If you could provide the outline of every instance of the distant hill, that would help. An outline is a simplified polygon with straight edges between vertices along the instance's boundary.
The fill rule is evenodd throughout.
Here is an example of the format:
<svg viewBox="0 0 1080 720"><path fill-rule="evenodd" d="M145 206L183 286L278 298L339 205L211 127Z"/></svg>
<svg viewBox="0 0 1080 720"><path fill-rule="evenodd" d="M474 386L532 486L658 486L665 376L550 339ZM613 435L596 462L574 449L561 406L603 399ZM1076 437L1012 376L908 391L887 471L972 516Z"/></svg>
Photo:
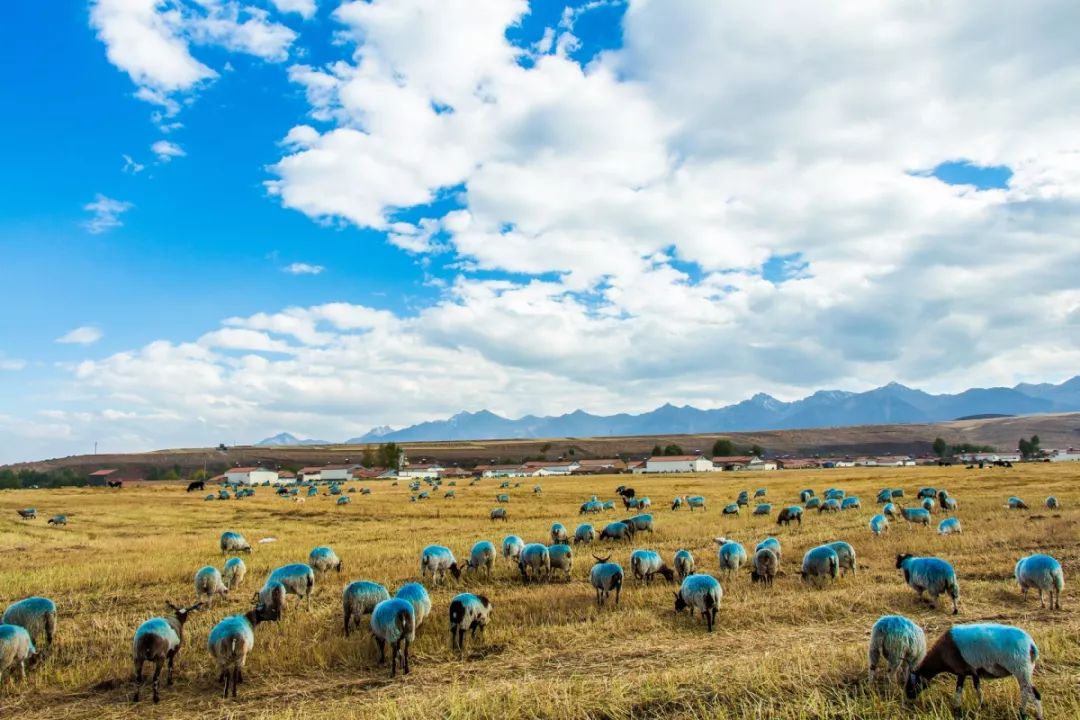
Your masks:
<svg viewBox="0 0 1080 720"><path fill-rule="evenodd" d="M313 439L300 439L290 433L283 432L273 436L262 440L255 444L257 446L268 447L272 446L276 447L299 446L312 446L327 445L332 444L328 441Z"/></svg>
<svg viewBox="0 0 1080 720"><path fill-rule="evenodd" d="M541 417L530 415L511 420L486 410L459 413L447 419L429 421L397 430L381 427L346 442L352 444L393 441L400 442L577 437L589 437L736 432L890 424L930 423L948 420L1080 411L1080 375L1060 384L1022 384L1015 387L974 388L955 394L936 395L894 383L860 393L832 390L820 391L800 400L787 403L762 392L733 405L708 410L668 404L642 414L595 415L579 410L564 415Z"/></svg>

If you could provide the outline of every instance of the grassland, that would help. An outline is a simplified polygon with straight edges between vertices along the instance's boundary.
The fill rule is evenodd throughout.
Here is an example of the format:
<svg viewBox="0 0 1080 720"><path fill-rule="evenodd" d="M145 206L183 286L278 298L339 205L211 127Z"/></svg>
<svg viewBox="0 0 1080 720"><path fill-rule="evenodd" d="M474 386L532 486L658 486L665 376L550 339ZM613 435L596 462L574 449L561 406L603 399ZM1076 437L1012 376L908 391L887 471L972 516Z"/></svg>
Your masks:
<svg viewBox="0 0 1080 720"><path fill-rule="evenodd" d="M508 524L488 521L498 481L457 488L457 499L409 503L407 487L370 482L373 492L339 508L326 496L297 505L259 491L253 499L207 502L176 487L2 492L0 496L0 606L33 593L51 596L61 608L57 648L26 680L0 687L0 717L6 718L419 718L950 718L951 682L941 678L912 706L893 689L867 684L865 649L871 623L882 613L897 612L918 620L932 640L954 620L945 611L918 604L893 567L896 552L944 556L957 568L962 590L961 622L983 620L1016 624L1030 631L1043 652L1036 679L1048 718L1080 717L1080 621L1076 575L1080 562L1080 466L1034 465L1009 469L911 468L665 477L544 478L542 495L533 495L531 480L511 492ZM717 629L709 635L697 619L673 614L671 585L658 581L648 588L628 579L620 607L597 608L587 578L592 559L579 547L573 582L525 586L500 559L492 581L467 578L433 590L434 614L419 632L410 676L391 681L364 635L342 636L339 592L350 579L373 579L392 589L417 577L420 550L429 543L447 544L464 560L473 542L516 533L527 541L544 541L556 519L574 530L579 503L593 493L608 499L621 481L653 497L656 532L631 544L594 548L627 565L631 547L655 547L668 559L679 547L693 550L702 571L717 572L713 536L724 533L750 546L771 533L784 542L783 575L771 590L751 585L747 574L727 582ZM130 704L130 637L140 621L163 612L165 599L192 600L192 574L203 564L222 564L216 540L226 528L241 531L252 541L273 535L279 542L256 546L242 593L191 620L174 687L164 688L161 706ZM318 584L311 613L296 608L280 624L260 625L238 700L222 700L205 643L208 631L224 614L243 611L270 568L304 559L317 544L332 544L345 562L345 571ZM886 537L873 538L866 527L879 487L904 487L910 495L920 485L946 487L959 499L964 535L943 538L928 529L895 526ZM829 517L810 512L802 527L778 529L773 518L721 516L720 509L740 491L763 486L776 506L793 502L802 487L843 487L862 497L864 508ZM1059 557L1067 572L1062 611L1041 610L1035 598L1021 598L1011 578L1015 560L1037 550ZM460 658L449 650L446 612L451 596L465 589L489 595L496 607L486 638ZM807 548L835 538L851 541L860 555L861 571L819 591L799 582L798 563ZM1018 696L1015 681L987 682L983 718L1014 717ZM710 500L707 512L669 511L672 495L700 492ZM1021 494L1035 509L1024 513L1003 508L1008 495ZM1054 514L1041 509L1042 499L1053 492L1065 507ZM67 513L70 526L50 529L44 521L53 513ZM36 505L40 519L22 523L14 510ZM621 510L590 522L625 516Z"/></svg>

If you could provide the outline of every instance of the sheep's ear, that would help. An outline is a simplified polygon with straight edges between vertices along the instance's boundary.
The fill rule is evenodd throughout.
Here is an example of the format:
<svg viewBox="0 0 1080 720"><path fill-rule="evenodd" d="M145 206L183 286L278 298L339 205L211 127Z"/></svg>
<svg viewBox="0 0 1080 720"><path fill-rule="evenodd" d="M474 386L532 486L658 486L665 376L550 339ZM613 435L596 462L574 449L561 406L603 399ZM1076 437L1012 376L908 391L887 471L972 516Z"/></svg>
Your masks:
<svg viewBox="0 0 1080 720"><path fill-rule="evenodd" d="M172 602L170 601L166 601L166 606L175 612L179 612L181 608L180 608Z"/></svg>

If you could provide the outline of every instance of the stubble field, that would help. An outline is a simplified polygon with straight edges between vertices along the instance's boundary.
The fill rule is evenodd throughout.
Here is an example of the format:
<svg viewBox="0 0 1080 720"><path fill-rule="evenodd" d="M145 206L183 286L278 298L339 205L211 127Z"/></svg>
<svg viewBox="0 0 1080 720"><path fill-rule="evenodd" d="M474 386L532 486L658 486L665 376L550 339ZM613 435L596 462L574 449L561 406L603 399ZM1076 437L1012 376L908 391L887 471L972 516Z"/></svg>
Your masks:
<svg viewBox="0 0 1080 720"><path fill-rule="evenodd" d="M261 488L249 499L207 502L179 487L0 492L0 607L33 593L53 598L60 610L56 648L23 682L0 686L0 717L23 718L472 718L951 718L952 681L940 678L913 705L883 683L871 687L866 678L866 643L871 625L883 613L903 613L923 626L931 642L955 620L945 609L918 604L893 565L897 552L939 556L954 563L961 587L961 622L992 621L1018 625L1031 632L1043 655L1035 674L1047 718L1080 718L1080 621L1076 572L1080 565L1080 466L1040 464L1007 469L921 468L830 470L659 477L623 476L527 479L510 492L509 523L489 521L500 481L458 482L457 499L410 503L406 483L369 482L372 492L341 508L324 495L296 505ZM621 510L579 519L577 507L593 493L608 500L623 482L652 497L656 531L628 543L575 546L573 581L528 586L499 558L492 580L466 576L431 590L434 607L411 652L412 673L391 681L364 632L343 637L340 590L351 580L373 579L391 590L419 576L419 552L428 544L447 544L463 563L475 541L488 538L498 547L507 533L548 544L551 522L602 524L631 514ZM597 608L588 578L592 552L610 554L629 572L629 552L636 547L658 549L668 562L680 547L693 551L700 571L718 574L713 536L724 535L751 546L771 534L783 542L782 576L770 590L751 584L748 572L726 582L717 628L710 635L698 619L673 613L673 586L658 579L648 588L627 577L621 604ZM130 703L131 636L142 620L165 613L164 601L192 602L192 574L203 565L223 566L217 538L225 530L241 531L252 543L269 536L279 541L254 547L245 584L232 598L189 620L174 687L163 687L161 705ZM271 568L305 560L312 546L330 544L344 561L344 572L318 581L311 612L291 605L283 622L259 625L238 700L223 700L206 644L208 630L225 615L244 611ZM875 539L866 528L880 487L904 487L908 505L923 484L947 488L958 500L963 536L939 537L932 529L895 524L885 536ZM1036 596L1021 597L1011 576L1017 559L1033 552L1051 553L1065 565L1063 611L1040 610ZM859 555L860 571L818 591L802 584L797 569L806 549L831 540L851 541ZM467 645L464 659L450 650L447 614L451 597L462 590L485 594L495 603L492 621L482 642ZM828 516L809 511L802 527L777 528L776 509L797 502L800 488L840 487L862 498L863 508ZM774 509L771 517L723 517L720 510L742 490L766 487ZM1015 681L986 682L982 718L1014 718L1018 697ZM673 495L704 494L708 511L668 510ZM1031 504L1031 511L1008 511L1004 501L1015 493ZM44 521L58 512L69 515L67 528L49 528ZM20 522L15 509L36 506L37 521ZM1063 510L1046 511L1041 502L1050 493L1062 500Z"/></svg>

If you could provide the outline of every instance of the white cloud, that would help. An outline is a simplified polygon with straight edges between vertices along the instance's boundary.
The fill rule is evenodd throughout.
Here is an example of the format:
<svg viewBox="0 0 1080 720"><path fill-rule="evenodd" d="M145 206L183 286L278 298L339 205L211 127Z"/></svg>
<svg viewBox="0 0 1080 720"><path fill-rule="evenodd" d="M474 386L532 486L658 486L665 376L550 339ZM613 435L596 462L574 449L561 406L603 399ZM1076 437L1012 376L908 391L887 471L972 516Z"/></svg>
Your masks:
<svg viewBox="0 0 1080 720"><path fill-rule="evenodd" d="M94 326L81 326L70 331L64 335L56 339L56 343L69 344L77 344L88 345L98 342L103 336L103 332L98 328Z"/></svg>
<svg viewBox="0 0 1080 720"><path fill-rule="evenodd" d="M124 161L122 172L129 174L135 175L141 172L145 169L145 165L136 162L131 156L124 154L122 157Z"/></svg>
<svg viewBox="0 0 1080 720"><path fill-rule="evenodd" d="M283 271L290 274L299 275L317 275L325 271L325 266L300 262L295 262L284 267Z"/></svg>
<svg viewBox="0 0 1080 720"><path fill-rule="evenodd" d="M26 367L26 362L23 360L15 358L9 358L0 356L0 371L20 371Z"/></svg>
<svg viewBox="0 0 1080 720"><path fill-rule="evenodd" d="M94 201L84 205L83 209L91 213L91 217L82 224L91 234L98 234L122 226L121 215L135 206L129 202L116 200L99 193L96 196Z"/></svg>
<svg viewBox="0 0 1080 720"><path fill-rule="evenodd" d="M286 13L292 12L298 14L305 19L313 17L317 8L316 0L271 0L272 3L279 12Z"/></svg>
<svg viewBox="0 0 1080 720"><path fill-rule="evenodd" d="M186 156L186 152L178 144L165 140L159 140L152 144L151 150L157 157L160 162L170 162L172 158Z"/></svg>
<svg viewBox="0 0 1080 720"><path fill-rule="evenodd" d="M219 73L192 55L192 45L216 46L231 52L250 54L270 62L280 62L288 57L288 50L297 34L286 26L270 20L267 10L227 0L91 0L90 23L105 46L110 63L128 74L137 87L136 97L163 107L163 119L178 113L181 105L177 98L218 77Z"/></svg>

